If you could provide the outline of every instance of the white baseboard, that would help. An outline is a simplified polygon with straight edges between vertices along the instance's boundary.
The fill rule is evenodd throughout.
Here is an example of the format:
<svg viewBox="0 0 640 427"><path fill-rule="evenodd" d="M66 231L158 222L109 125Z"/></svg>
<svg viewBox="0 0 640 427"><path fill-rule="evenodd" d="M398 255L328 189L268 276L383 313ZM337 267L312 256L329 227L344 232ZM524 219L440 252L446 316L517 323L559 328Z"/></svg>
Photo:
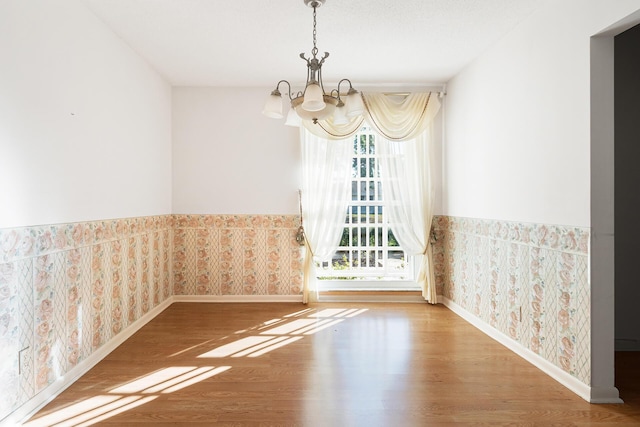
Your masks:
<svg viewBox="0 0 640 427"><path fill-rule="evenodd" d="M44 390L32 398L0 422L0 426L15 426L20 425L30 418L47 404L59 395L79 378L86 373L131 336L168 307L174 302L174 296L169 298L151 310L133 323L65 374L57 379L54 383L50 385Z"/></svg>
<svg viewBox="0 0 640 427"><path fill-rule="evenodd" d="M447 298L439 296L439 303L441 303L458 315L490 337L497 341L526 360L585 400L591 403L623 403L619 396L618 390L614 387L597 389L586 384L580 381L558 367L491 326L479 318Z"/></svg>
<svg viewBox="0 0 640 427"><path fill-rule="evenodd" d="M174 302L220 303L272 303L277 302L298 303L302 303L302 295L195 295L175 295L173 301Z"/></svg>

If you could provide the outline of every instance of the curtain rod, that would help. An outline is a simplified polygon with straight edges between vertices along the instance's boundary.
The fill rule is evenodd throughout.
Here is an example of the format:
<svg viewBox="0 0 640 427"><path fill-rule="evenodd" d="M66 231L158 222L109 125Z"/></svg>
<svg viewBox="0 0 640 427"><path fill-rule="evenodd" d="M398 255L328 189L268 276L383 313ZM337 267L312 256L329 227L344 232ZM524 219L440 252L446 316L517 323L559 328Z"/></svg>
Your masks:
<svg viewBox="0 0 640 427"><path fill-rule="evenodd" d="M382 93L386 95L406 96L414 92L436 92L440 98L444 97L446 94L446 84L441 84L433 83L431 84L415 85L405 84L407 85L399 84L384 84L376 85L358 84L356 89L363 92L375 92Z"/></svg>

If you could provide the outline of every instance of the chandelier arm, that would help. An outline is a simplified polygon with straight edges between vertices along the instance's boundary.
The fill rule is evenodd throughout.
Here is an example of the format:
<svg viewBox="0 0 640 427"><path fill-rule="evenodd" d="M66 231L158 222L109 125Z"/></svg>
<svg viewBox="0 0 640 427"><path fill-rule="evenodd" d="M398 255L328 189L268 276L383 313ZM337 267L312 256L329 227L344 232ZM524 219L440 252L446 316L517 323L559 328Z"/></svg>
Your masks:
<svg viewBox="0 0 640 427"><path fill-rule="evenodd" d="M339 86L339 84L337 89L332 89L329 95L338 101L336 105L336 107L344 107L345 105L340 96Z"/></svg>
<svg viewBox="0 0 640 427"><path fill-rule="evenodd" d="M336 98L341 99L340 92L340 87L342 83L346 81L347 82L349 83L349 88L351 89L353 88L352 83L348 78L343 78L343 79L339 81L337 88L338 96L338 97Z"/></svg>
<svg viewBox="0 0 640 427"><path fill-rule="evenodd" d="M287 95L291 101L293 99L291 90L291 86L289 82L286 80L281 80L277 83L276 90L276 91L280 92L279 89L280 84L282 83L286 83L288 87Z"/></svg>

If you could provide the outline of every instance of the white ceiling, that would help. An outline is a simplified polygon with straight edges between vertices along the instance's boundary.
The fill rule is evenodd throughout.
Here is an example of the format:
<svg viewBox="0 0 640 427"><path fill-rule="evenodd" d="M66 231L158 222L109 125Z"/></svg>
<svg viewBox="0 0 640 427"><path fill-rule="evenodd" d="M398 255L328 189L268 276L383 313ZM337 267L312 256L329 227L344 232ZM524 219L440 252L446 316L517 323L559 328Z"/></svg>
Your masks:
<svg viewBox="0 0 640 427"><path fill-rule="evenodd" d="M94 13L174 86L273 86L281 79L287 79L293 84L302 84L306 77L305 63L297 56L303 51L309 57L312 46L312 9L305 6L302 0L82 0ZM331 55L323 65L323 76L326 83L349 77L355 85L419 85L445 82L547 0L328 0L317 12L317 45L320 52L329 51Z"/></svg>

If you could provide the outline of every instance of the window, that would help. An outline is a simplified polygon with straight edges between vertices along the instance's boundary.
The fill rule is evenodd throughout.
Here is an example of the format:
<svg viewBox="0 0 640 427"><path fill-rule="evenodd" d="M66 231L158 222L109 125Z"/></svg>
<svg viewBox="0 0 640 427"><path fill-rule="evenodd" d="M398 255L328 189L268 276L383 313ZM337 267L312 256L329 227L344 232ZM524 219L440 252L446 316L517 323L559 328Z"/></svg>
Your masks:
<svg viewBox="0 0 640 427"><path fill-rule="evenodd" d="M325 262L318 266L318 277L325 281L322 287L339 288L382 288L393 287L412 288L413 272L413 260L402 250L393 234L392 227L385 216L382 201L383 191L379 167L379 155L376 150L376 135L368 128L363 128L353 138L352 178L351 187L352 198L345 219L343 233L339 247L330 262Z"/></svg>

